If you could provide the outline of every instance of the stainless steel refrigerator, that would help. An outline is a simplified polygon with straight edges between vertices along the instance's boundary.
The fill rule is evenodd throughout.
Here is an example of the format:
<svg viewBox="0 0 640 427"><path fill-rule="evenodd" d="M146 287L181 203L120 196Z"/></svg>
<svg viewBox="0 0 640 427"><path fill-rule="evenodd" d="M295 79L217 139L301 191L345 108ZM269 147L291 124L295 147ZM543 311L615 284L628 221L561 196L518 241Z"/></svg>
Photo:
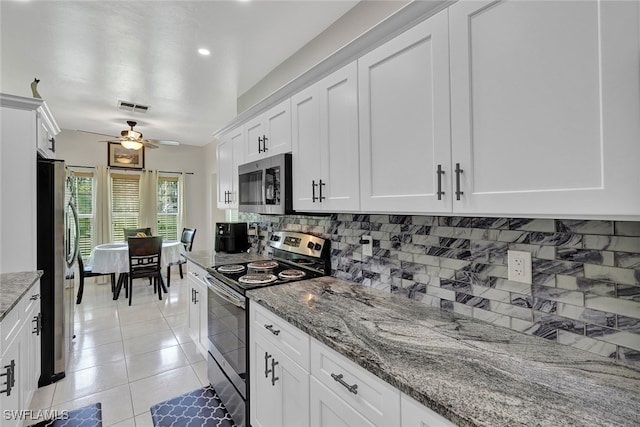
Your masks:
<svg viewBox="0 0 640 427"><path fill-rule="evenodd" d="M78 249L77 239L78 233L78 219L68 185L64 161L38 158L37 179L37 268L44 271L40 281L41 291L41 303L42 325L41 339L42 349L41 375L38 386L42 387L64 378L68 355L73 337L74 295L75 291L73 270L76 262Z"/></svg>

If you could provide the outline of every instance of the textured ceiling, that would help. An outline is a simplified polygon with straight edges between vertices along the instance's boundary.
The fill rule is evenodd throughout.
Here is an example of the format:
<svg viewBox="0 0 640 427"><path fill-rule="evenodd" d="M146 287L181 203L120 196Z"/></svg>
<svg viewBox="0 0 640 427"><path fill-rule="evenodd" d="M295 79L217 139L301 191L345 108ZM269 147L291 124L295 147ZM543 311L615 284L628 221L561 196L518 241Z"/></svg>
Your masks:
<svg viewBox="0 0 640 427"><path fill-rule="evenodd" d="M136 1L13 1L1 0L0 5L1 33L0 92L31 97L30 83L36 77L41 80L38 89L62 129L83 130L114 135L126 128L126 120L135 120L146 138L178 141L183 144L204 145L212 140L211 134L236 116L236 98L258 82L275 67L302 47L355 5L357 1ZM118 99L151 106L146 114L123 111L117 108ZM212 51L210 56L200 56L197 51L202 46Z"/></svg>

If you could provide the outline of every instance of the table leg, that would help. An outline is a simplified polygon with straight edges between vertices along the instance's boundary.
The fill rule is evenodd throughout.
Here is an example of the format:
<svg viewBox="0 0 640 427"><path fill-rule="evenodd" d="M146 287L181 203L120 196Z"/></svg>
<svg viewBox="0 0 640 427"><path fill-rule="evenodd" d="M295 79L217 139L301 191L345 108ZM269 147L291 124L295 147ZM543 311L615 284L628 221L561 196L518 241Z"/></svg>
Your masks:
<svg viewBox="0 0 640 427"><path fill-rule="evenodd" d="M166 287L164 279L162 275L163 274L159 274L160 280L160 284L164 293L168 293L167 287ZM160 289L157 290L160 291Z"/></svg>
<svg viewBox="0 0 640 427"><path fill-rule="evenodd" d="M115 292L113 298L113 300L117 300L119 297L120 292L123 285L127 287L126 281L128 280L128 276L127 273L120 273L118 277L118 280Z"/></svg>

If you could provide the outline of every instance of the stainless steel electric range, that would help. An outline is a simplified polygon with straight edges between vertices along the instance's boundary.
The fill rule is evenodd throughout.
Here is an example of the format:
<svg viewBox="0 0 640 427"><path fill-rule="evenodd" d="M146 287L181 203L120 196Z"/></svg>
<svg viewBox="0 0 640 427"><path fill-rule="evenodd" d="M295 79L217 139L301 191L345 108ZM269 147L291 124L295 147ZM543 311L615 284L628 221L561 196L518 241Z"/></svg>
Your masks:
<svg viewBox="0 0 640 427"><path fill-rule="evenodd" d="M248 382L249 377L248 372L249 348L246 344L248 340L248 317L245 294L247 290L297 281L327 275L331 273L330 256L330 241L308 234L284 231L272 232L268 243L273 251L271 259L211 267L207 277L208 289L208 378L236 424L241 427L249 425Z"/></svg>

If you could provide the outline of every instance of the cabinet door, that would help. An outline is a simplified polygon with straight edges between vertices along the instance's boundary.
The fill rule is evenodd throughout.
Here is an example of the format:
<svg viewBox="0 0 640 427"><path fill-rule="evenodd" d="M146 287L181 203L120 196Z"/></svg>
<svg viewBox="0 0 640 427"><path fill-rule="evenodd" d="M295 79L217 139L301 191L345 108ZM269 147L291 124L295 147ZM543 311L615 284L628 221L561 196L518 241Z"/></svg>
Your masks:
<svg viewBox="0 0 640 427"><path fill-rule="evenodd" d="M200 334L200 315L196 297L199 287L197 284L197 279L193 276L195 272L189 271L188 274L189 299L188 312L188 327L190 336L194 342L199 342Z"/></svg>
<svg viewBox="0 0 640 427"><path fill-rule="evenodd" d="M24 298L25 308L23 331L25 346L25 352L26 356L23 364L25 365L25 384L22 396L23 400L23 408L27 408L37 387L41 371L41 329L40 302L40 288L39 283L31 288Z"/></svg>
<svg viewBox="0 0 640 427"><path fill-rule="evenodd" d="M233 163L233 145L227 134L219 140L216 150L217 156L218 175L217 178L217 192L218 190L217 207L220 209L229 209L230 192L232 191L233 185L232 179Z"/></svg>
<svg viewBox="0 0 640 427"><path fill-rule="evenodd" d="M401 396L401 427L455 427L455 424L437 413L426 407L407 395L403 394Z"/></svg>
<svg viewBox="0 0 640 427"><path fill-rule="evenodd" d="M358 211L360 206L359 167L357 77L357 63L353 62L322 80L319 87L320 103L320 134L322 149L320 160L322 167L321 179L322 183L319 193L324 199L319 200L323 210L336 211Z"/></svg>
<svg viewBox="0 0 640 427"><path fill-rule="evenodd" d="M320 139L320 128L319 85L315 84L293 96L291 100L292 112L293 141L292 145L293 193L294 197L293 208L298 211L312 211L320 209L318 184L321 177L321 167L322 149Z"/></svg>
<svg viewBox="0 0 640 427"><path fill-rule="evenodd" d="M38 151L43 157L51 159L56 159L55 150L55 140L54 136L50 134L45 122L39 113L37 119L37 147Z"/></svg>
<svg viewBox="0 0 640 427"><path fill-rule="evenodd" d="M451 176L450 163L449 63L447 10L445 10L414 27L364 56L358 60L359 93L361 210L369 212L446 212L451 210L451 196L447 178ZM441 190L445 193L438 196L438 176L442 177ZM437 175L439 164L445 175Z"/></svg>
<svg viewBox="0 0 640 427"><path fill-rule="evenodd" d="M453 203L454 212L511 215L637 215L640 211L640 193L636 188L640 178L637 160L640 156L639 105L638 2L582 1L578 2L480 1L456 3L450 7L452 115L452 162L461 167L461 200Z"/></svg>
<svg viewBox="0 0 640 427"><path fill-rule="evenodd" d="M244 146L245 158L247 162L254 161L263 157L264 153L263 139L266 135L266 131L263 124L263 118L261 115L249 121L248 121L244 127L245 133L245 139Z"/></svg>
<svg viewBox="0 0 640 427"><path fill-rule="evenodd" d="M199 348L203 357L207 357L208 326L208 311L207 313L208 304L207 287L202 283L198 285L200 293L197 295L197 299L199 319ZM203 276L203 280L205 280Z"/></svg>
<svg viewBox="0 0 640 427"><path fill-rule="evenodd" d="M232 158L233 156L230 182L231 180L231 190L228 199L229 201L228 208L237 209L239 198L238 194L239 186L238 166L244 162L244 132L242 126L229 133L229 139L232 146Z"/></svg>
<svg viewBox="0 0 640 427"><path fill-rule="evenodd" d="M264 114L263 119L267 141L265 142L266 150L263 154L267 156L290 152L292 147L291 134L291 104L289 98L269 110Z"/></svg>
<svg viewBox="0 0 640 427"><path fill-rule="evenodd" d="M26 354L24 341L25 337L23 333L25 331L20 331L10 345L6 348L4 353L0 360L0 374L6 374L11 371L13 365L14 381L9 393L0 393L0 414L2 414L2 426L11 427L21 425L18 415L8 420L3 415L10 413L4 411L15 411L16 414L21 409L25 409L22 405L23 395L23 390L26 383L25 360ZM4 384L9 380L9 376L4 375L0 377L0 389L5 391L8 386Z"/></svg>
<svg viewBox="0 0 640 427"><path fill-rule="evenodd" d="M314 376L310 376L310 383L309 402L310 410L310 427L336 427L369 426L376 426L370 421L318 381Z"/></svg>
<svg viewBox="0 0 640 427"><path fill-rule="evenodd" d="M251 398L251 425L265 427L271 426L276 427L294 427L308 425L309 421L309 374L266 339L260 333L252 332L251 341L251 351L253 363L250 374Z"/></svg>

